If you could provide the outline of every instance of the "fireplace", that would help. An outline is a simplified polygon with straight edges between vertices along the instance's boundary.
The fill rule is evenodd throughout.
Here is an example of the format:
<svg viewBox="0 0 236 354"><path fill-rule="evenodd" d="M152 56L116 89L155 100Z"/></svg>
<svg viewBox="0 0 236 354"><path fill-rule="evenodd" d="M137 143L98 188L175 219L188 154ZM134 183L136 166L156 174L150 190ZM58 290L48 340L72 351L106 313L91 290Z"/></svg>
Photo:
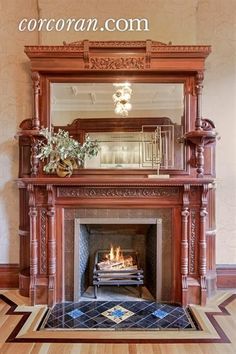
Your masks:
<svg viewBox="0 0 236 354"><path fill-rule="evenodd" d="M161 250L162 260L157 269L162 275L161 289L155 297L156 290L148 289L154 294L154 298L184 304L205 302L207 287L210 291L214 289L214 275L212 247L213 240L211 229L214 224L213 211L212 186L207 179L201 186L198 181L192 181L190 186L182 180L154 181L141 179L137 182L129 182L124 178L122 182L112 181L99 184L92 179L76 178L71 179L69 185L64 185L67 180L48 178L43 179L41 185L35 178L35 185L30 178L20 185L22 195L28 200L29 207L21 208L24 218L22 222L26 221L29 213L30 225L23 227L30 230L30 243L28 237L29 233L25 232L21 237L24 242L21 259L23 269L20 274L20 291L22 295L30 296L32 304L53 304L64 301L73 301L76 282L74 276L75 270L74 261L76 245L74 241L78 236L78 232L74 232L77 219L91 219L79 227L89 230L90 235L93 228L98 233L102 219L104 228L109 228L114 224L118 230L121 224L134 228L134 224L138 224L137 219L142 221L141 227L155 230L152 222L145 223L143 219L160 219L162 227L162 246L156 249ZM94 248L92 254L93 260L97 250L110 248L111 239L105 244L98 243ZM121 247L125 249L134 249L139 252L142 260L143 255L131 240L129 244L121 243ZM147 246L152 238L143 235L143 240L150 251L154 251L154 247ZM144 275L145 283L149 281L147 275L153 276L158 273L149 272L145 274L145 262L143 262ZM92 283L93 263L85 273ZM159 281L154 280L149 282L149 288L156 284L158 289ZM94 246L91 235L85 239L90 243L90 248ZM77 296L81 297L81 290L77 290ZM126 242L132 239L127 235ZM128 219L125 223L122 219ZM48 184L53 181L54 185ZM206 218L208 212L209 219Z"/></svg>
<svg viewBox="0 0 236 354"><path fill-rule="evenodd" d="M83 295L89 287L93 286L95 262L96 255L99 250L108 250L111 244L115 246L119 245L122 250L132 250L138 254L139 262L139 270L142 270L140 281L134 285L144 285L154 300L171 301L171 287L173 262L172 259L172 232L171 209L126 209L91 209L67 210L65 213L65 231L64 264L65 300L70 301L78 301ZM136 273L136 282L139 276Z"/></svg>
<svg viewBox="0 0 236 354"><path fill-rule="evenodd" d="M142 297L142 287L144 283L144 279L143 270L140 264L139 258L139 254L133 249L123 249L119 246L115 247L111 244L110 250L98 250L96 253L94 263L93 276L94 296L96 300L99 286L120 286L135 285L139 287L139 293L141 299Z"/></svg>
<svg viewBox="0 0 236 354"><path fill-rule="evenodd" d="M93 247L91 228L101 228L98 219L112 218L117 230L122 224L133 228L135 224L120 223L118 219L157 219L162 221L162 246L155 248L161 252L161 262L157 256L148 258L133 245L120 244L123 249L131 248L138 252L143 262L144 280L156 297L162 300L177 302L186 305L191 303L206 304L206 295L214 292L216 283L215 256L215 151L216 133L214 124L210 119L202 118L201 99L206 58L211 50L210 46L179 46L149 41L79 41L61 46L26 46L25 51L31 64L34 93L34 110L32 119L25 119L20 123L19 140L19 176L18 183L20 191L20 275L19 282L20 294L30 297L31 304L53 304L74 298L75 283L80 297L83 281L74 278L74 272L82 273L78 265L74 266L74 259L79 231L74 233L75 220L84 218L95 219L93 223L81 224L81 229L87 228L90 235L86 241ZM99 139L102 146L101 158L94 166L75 169L71 178L61 178L53 174L45 174L45 167L39 159L38 147L42 137L39 133L40 127L47 127L50 131L53 123L55 132L62 128L83 145L87 134ZM112 94L109 90L113 83L118 83L126 81L146 94L141 96L150 99L143 109L134 91L133 98L137 98L136 110L128 118L113 117L113 110L99 111L94 104L94 87L106 88L110 102ZM90 97L90 112L85 110L85 116L64 114L57 120L60 116L52 98L59 88L63 89L77 100L84 95L85 108ZM148 280L147 261L155 259L157 271L153 273L158 280ZM147 247L153 238L144 230L144 254L148 248L152 253L155 247ZM140 135L144 127L155 127L156 138L150 140L150 133ZM92 282L93 261L84 274ZM140 224L143 229L155 230L154 224ZM99 249L111 247L97 244L91 259ZM102 109L107 99L103 98L99 102ZM68 98L68 109L74 106ZM126 236L126 242L136 237ZM110 228L109 223L104 223L104 228ZM61 95L62 102L67 96ZM155 90L156 100L152 99ZM73 116L74 121L68 121ZM159 294L157 290L160 283Z"/></svg>

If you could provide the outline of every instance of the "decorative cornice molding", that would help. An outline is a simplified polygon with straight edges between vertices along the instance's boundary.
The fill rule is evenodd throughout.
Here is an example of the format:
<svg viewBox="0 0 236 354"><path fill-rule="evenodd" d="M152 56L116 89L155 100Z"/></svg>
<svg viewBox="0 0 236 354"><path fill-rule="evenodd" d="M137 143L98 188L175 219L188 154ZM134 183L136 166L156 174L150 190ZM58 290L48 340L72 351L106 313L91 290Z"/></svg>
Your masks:
<svg viewBox="0 0 236 354"><path fill-rule="evenodd" d="M130 48L139 50L143 48L144 55L148 48L148 52L153 53L158 53L158 56L165 55L170 56L176 56L184 54L191 57L192 56L205 58L211 51L211 46L205 45L173 45L170 43L167 44L162 42L149 40L143 41L91 41L86 40L82 41L77 41L70 43L63 42L63 45L56 45L48 46L44 45L40 46L25 46L25 52L29 57L40 56L44 54L50 55L50 54L60 53L63 57L67 54L72 54L83 53L85 49L89 52L94 49L100 48L108 52L109 52L109 49L124 49L124 51Z"/></svg>
<svg viewBox="0 0 236 354"><path fill-rule="evenodd" d="M57 53L62 52L82 52L84 51L84 47L82 45L81 47L77 45L75 46L70 46L66 45L62 46L56 46L47 45L43 46L25 46L25 53L34 53L43 52L48 53L53 52Z"/></svg>
<svg viewBox="0 0 236 354"><path fill-rule="evenodd" d="M178 45L167 45L165 46L155 45L156 44L152 45L152 52L167 52L192 53L204 53L207 55L209 54L211 50L209 49L212 47L205 45L200 46L196 45L191 46L185 45L182 46Z"/></svg>

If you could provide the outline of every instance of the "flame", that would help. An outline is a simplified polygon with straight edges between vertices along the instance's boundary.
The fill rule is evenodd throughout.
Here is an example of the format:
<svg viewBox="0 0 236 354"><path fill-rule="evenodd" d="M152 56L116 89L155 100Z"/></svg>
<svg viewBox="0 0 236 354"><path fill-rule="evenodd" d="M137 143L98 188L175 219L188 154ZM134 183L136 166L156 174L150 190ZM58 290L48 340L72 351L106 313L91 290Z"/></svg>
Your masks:
<svg viewBox="0 0 236 354"><path fill-rule="evenodd" d="M110 247L110 251L109 252L106 256L107 259L111 262L118 262L122 264L122 267L132 266L134 262L133 261L133 257L131 256L124 257L123 252L122 254L121 247L119 246L115 248L112 244Z"/></svg>
<svg viewBox="0 0 236 354"><path fill-rule="evenodd" d="M111 261L115 260L114 249L112 245L111 246L110 251L108 255L108 259Z"/></svg>

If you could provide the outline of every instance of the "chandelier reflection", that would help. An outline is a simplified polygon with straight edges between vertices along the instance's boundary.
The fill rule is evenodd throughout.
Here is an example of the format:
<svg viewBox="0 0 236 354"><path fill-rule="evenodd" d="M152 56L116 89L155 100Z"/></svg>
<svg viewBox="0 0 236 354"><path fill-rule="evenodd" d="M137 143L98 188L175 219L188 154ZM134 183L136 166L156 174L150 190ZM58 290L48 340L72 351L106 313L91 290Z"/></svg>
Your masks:
<svg viewBox="0 0 236 354"><path fill-rule="evenodd" d="M132 93L131 85L128 83L122 83L118 84L114 84L112 85L116 88L116 92L114 93L112 97L115 105L115 113L124 117L126 117L128 116L128 112L131 110L132 106L130 102L131 97Z"/></svg>

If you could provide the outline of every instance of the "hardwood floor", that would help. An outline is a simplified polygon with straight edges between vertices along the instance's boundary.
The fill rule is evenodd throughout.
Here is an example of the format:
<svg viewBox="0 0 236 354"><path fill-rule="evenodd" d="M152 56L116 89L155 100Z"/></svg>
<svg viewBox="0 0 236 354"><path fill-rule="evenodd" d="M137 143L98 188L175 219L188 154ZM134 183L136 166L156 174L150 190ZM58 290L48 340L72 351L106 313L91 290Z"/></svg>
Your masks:
<svg viewBox="0 0 236 354"><path fill-rule="evenodd" d="M236 291L218 291L217 295L210 299L205 307L193 306L192 310L201 326L203 331L145 331L139 332L135 331L112 333L108 331L92 331L48 330L36 331L47 309L45 306L37 306L33 307L29 306L28 299L20 296L17 290L6 290L0 292L0 353L3 354L42 354L46 353L51 354L65 354L69 353L76 354L176 354L236 354Z"/></svg>

